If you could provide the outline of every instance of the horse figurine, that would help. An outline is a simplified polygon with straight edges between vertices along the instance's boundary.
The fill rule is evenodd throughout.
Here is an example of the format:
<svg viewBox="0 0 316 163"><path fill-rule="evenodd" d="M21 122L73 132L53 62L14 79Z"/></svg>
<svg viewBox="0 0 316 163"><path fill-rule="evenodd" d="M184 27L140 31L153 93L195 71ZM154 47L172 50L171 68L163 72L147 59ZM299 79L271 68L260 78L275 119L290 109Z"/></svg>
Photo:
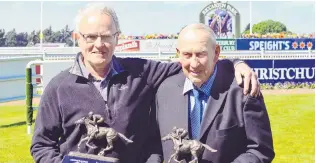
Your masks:
<svg viewBox="0 0 316 163"><path fill-rule="evenodd" d="M90 119L87 117L83 117L75 122L76 125L80 125L81 124L85 125L85 126L87 130L87 135L85 138L81 139L78 145L78 151L79 149L79 148L84 141L87 141L86 144L89 148L93 148L94 149L98 147L94 147L89 144L92 140L97 140L106 139L107 141L107 147L101 150L98 154L99 155L104 155L105 152L113 149L113 141L117 140L117 138L119 138L128 143L132 143L133 141L129 139L122 134L118 132L117 133L114 129L106 127L99 127L99 130L96 134L96 127L91 123L91 119Z"/></svg>
<svg viewBox="0 0 316 163"><path fill-rule="evenodd" d="M193 156L193 160L192 160L188 163L198 163L198 157L203 153L204 149L206 149L212 152L216 152L217 150L214 149L207 145L200 142L196 140L193 140L183 139L182 142L182 144L178 138L177 140L177 136L173 131L162 138L162 141L172 140L174 145L174 149L175 151L170 157L168 161L168 163L170 163L172 159L176 162L179 163L183 162L178 160L179 154L190 154Z"/></svg>

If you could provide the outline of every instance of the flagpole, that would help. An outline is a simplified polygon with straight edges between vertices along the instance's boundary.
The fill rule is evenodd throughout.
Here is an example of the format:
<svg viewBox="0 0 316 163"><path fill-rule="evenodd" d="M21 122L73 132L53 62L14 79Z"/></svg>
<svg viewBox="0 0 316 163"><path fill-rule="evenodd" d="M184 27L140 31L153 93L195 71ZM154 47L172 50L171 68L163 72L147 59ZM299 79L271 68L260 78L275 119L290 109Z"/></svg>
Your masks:
<svg viewBox="0 0 316 163"><path fill-rule="evenodd" d="M73 48L73 52L75 52L75 45L76 43L74 31L73 30L72 34Z"/></svg>
<svg viewBox="0 0 316 163"><path fill-rule="evenodd" d="M42 31L43 27L43 1L41 1L41 5L40 18L40 47L42 51L43 37L43 32L42 34L43 30Z"/></svg>
<svg viewBox="0 0 316 163"><path fill-rule="evenodd" d="M251 0L249 0L249 14L250 18L249 23L250 21L249 25L250 23L250 34L252 34L252 5Z"/></svg>

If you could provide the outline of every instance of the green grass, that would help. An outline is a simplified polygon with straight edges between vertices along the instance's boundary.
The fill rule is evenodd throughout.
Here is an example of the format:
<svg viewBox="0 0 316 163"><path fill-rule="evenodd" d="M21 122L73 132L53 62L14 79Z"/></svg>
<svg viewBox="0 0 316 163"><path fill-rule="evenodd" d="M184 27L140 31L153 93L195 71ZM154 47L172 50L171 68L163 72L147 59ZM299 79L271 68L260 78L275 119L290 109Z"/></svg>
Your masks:
<svg viewBox="0 0 316 163"><path fill-rule="evenodd" d="M276 155L274 162L279 163L314 163L315 160L314 155L315 148L314 144L315 126L314 127L315 121L314 113L315 105L315 98L314 94L305 94L303 95L273 95L265 96L265 101L268 111L270 118L274 143L274 147Z"/></svg>
<svg viewBox="0 0 316 163"><path fill-rule="evenodd" d="M271 121L274 143L274 147L276 154L276 156L273 163L314 163L314 120L314 103L315 98L314 94L307 94L303 95L265 95L265 101ZM21 106L11 106L6 107L0 106L0 131L0 162L11 163L24 163L33 162L32 158L30 155L29 149L31 140L31 135L27 135L26 132L25 120L26 114L25 107Z"/></svg>
<svg viewBox="0 0 316 163"><path fill-rule="evenodd" d="M26 129L26 111L25 107L21 106L0 106L0 118L1 116L0 123L0 163L29 163L34 162L30 154L30 150L29 149L31 141L32 135L26 134L27 130Z"/></svg>

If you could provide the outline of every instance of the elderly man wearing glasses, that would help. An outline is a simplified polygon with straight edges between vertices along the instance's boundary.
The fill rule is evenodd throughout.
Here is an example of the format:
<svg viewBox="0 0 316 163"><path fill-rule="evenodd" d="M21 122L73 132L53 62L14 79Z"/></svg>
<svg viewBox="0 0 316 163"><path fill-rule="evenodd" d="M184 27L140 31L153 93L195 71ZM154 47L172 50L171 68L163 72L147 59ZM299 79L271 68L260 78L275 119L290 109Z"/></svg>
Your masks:
<svg viewBox="0 0 316 163"><path fill-rule="evenodd" d="M76 17L77 23L76 30L79 36L78 41L81 51L77 56L72 67L62 72L53 78L47 86L41 98L39 110L37 114L34 133L31 146L31 153L35 162L48 163L55 163L59 162L71 151L77 151L77 145L84 133L80 126L76 126L74 122L79 119L88 115L89 111L101 115L104 119L104 126L112 128L126 136L129 139L134 143L126 144L119 140L114 142L114 149L106 153L105 156L120 158L120 162L137 163L146 162L149 154L156 153L151 151L147 147L149 124L152 112L150 105L154 99L157 88L167 77L177 74L181 69L180 63L164 63L137 58L120 58L113 55L115 47L118 42L118 37L121 32L118 19L114 11L108 7L98 4L92 4L83 9ZM236 62L235 66L237 71L236 76L242 82L241 76L244 76L245 92L255 94L259 92L256 74L244 63ZM83 153L98 154L98 150L89 148L83 144L78 150ZM252 91L247 92L251 81ZM102 144L107 142L93 142L98 145ZM157 163L161 157L157 154Z"/></svg>

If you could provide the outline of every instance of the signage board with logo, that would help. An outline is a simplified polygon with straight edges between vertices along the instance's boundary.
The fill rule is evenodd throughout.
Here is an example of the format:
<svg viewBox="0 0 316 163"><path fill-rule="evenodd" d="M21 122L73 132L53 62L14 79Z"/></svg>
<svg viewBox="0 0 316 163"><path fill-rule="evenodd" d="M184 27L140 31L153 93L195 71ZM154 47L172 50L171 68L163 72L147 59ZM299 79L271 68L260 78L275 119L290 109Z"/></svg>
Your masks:
<svg viewBox="0 0 316 163"><path fill-rule="evenodd" d="M208 26L213 30L217 37L218 38L229 38L240 37L240 15L237 9L233 6L227 2L224 2L218 1L216 2L210 2L210 4L205 7L204 8L200 13L200 23L206 24Z"/></svg>
<svg viewBox="0 0 316 163"><path fill-rule="evenodd" d="M162 52L175 52L176 50L177 39L152 39L150 40L141 40L140 45L140 51L147 52L156 52L160 50Z"/></svg>
<svg viewBox="0 0 316 163"><path fill-rule="evenodd" d="M148 52L158 52L159 50L162 52L174 52L176 51L177 43L177 39L152 39L148 40L120 40L118 45L116 47L115 51L118 52L129 52L133 51ZM235 44L236 43L235 39L216 39L217 43L221 46L221 51L236 51Z"/></svg>
<svg viewBox="0 0 316 163"><path fill-rule="evenodd" d="M315 60L311 59L295 59L291 60L245 60L248 65L253 68L256 73L257 73L259 81L262 83L276 83L293 82L297 83L310 82L314 83L315 81Z"/></svg>
<svg viewBox="0 0 316 163"><path fill-rule="evenodd" d="M235 39L218 39L216 40L217 44L219 44L221 48L221 51L233 51L237 50L235 48L235 41L236 43Z"/></svg>
<svg viewBox="0 0 316 163"><path fill-rule="evenodd" d="M309 38L311 39L307 38L305 39L237 39L236 43L237 45L237 50L259 50L263 49L268 51L293 50L307 50L310 48L315 51L315 39Z"/></svg>
<svg viewBox="0 0 316 163"><path fill-rule="evenodd" d="M118 44L115 49L115 52L135 52L140 51L140 41L138 40L120 40Z"/></svg>

